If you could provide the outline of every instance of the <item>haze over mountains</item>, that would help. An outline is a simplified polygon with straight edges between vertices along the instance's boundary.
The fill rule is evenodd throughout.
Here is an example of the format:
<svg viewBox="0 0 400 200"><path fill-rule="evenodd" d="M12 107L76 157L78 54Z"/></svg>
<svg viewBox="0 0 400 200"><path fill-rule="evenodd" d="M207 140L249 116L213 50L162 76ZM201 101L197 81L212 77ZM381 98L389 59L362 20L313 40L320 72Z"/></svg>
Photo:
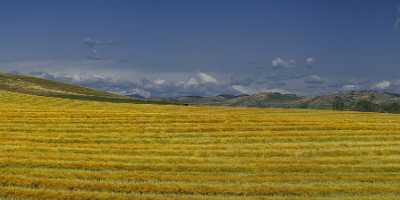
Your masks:
<svg viewBox="0 0 400 200"><path fill-rule="evenodd" d="M130 94L126 92L115 93L117 89L128 89L137 85L127 82L123 86L122 82L106 79L99 77L92 79L83 79L81 84L90 88L99 89L96 90L60 82L58 80L65 82L74 82L73 77L57 77L44 73L34 73L33 75L44 77L45 79L21 75L7 74L0 74L0 88L4 90L43 96L49 96L74 99L134 103L151 103L174 104L199 105L233 106L238 107L264 107L287 108L300 108L323 109L346 110L399 113L400 113L400 95L385 91L370 90L350 91L343 91L325 95L313 96L302 96L276 91L263 92L252 94L222 94L211 96L205 96L187 95L171 97L144 97L137 93ZM211 88L216 84L212 77L207 77L205 73L203 79L210 78L209 82L204 83L204 89ZM101 88L109 88L108 92ZM52 79L58 81L46 80L46 79ZM129 91L135 91L135 87Z"/></svg>
<svg viewBox="0 0 400 200"><path fill-rule="evenodd" d="M167 101L187 104L190 105L217 105L224 106L247 107L259 107L290 108L326 109L341 110L366 111L369 112L379 112L400 113L400 95L398 94L386 92L368 91L364 90L362 91L348 91L313 97L303 97L292 94L270 93L260 93L252 95L241 95L237 96L233 95L221 95L210 97L190 96L164 99Z"/></svg>
<svg viewBox="0 0 400 200"><path fill-rule="evenodd" d="M82 73L83 74L51 73L38 71L23 73L14 71L13 74L25 74L41 78L75 84L91 88L127 96L132 96L142 98L166 98L188 96L216 96L221 94L240 95L252 95L262 93L268 93L295 94L299 96L315 96L326 95L338 92L367 90L371 91L400 93L400 81L396 80L382 80L378 81L366 80L359 80L337 81L323 78L317 75L308 74L304 74L292 77L290 81L281 81L273 77L261 77L254 79L245 76L241 79L230 77L216 77L212 74L201 72L187 74L183 78L175 80L170 80L155 78L135 78L129 79L103 75Z"/></svg>

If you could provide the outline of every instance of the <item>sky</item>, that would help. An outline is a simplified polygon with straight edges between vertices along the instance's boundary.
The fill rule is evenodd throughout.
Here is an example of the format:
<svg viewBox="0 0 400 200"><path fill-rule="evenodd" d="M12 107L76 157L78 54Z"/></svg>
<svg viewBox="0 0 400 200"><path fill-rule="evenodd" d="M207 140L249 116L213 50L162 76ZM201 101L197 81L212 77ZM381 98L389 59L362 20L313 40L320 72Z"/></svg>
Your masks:
<svg viewBox="0 0 400 200"><path fill-rule="evenodd" d="M146 88L156 94L154 87L167 84L164 94L206 94L237 92L242 93L254 93L266 91L278 91L312 95L339 90L356 89L389 89L397 91L400 84L400 0L260 0L233 1L225 0L204 0L200 1L188 0L120 0L116 1L96 0L81 1L77 0L61 1L39 0L35 1L3 0L0 9L0 70L26 73L43 72L81 82L87 79L100 78L135 82L133 90L146 90L142 81L149 81L153 85ZM215 92L208 93L200 92L209 89ZM171 90L185 90L182 93Z"/></svg>

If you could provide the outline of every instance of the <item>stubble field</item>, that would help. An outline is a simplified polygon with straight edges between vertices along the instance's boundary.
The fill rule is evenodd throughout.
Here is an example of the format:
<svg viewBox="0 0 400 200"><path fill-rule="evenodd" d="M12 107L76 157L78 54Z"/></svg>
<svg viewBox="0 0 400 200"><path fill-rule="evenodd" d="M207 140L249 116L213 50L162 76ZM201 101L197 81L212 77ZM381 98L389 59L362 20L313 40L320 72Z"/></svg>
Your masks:
<svg viewBox="0 0 400 200"><path fill-rule="evenodd" d="M157 199L161 200L178 199L213 199L217 200L262 199L296 199L300 200L321 199L397 199L400 195L400 115L369 113L284 109L263 109L132 104L71 100L59 98L41 97L0 91L0 199L77 199Z"/></svg>

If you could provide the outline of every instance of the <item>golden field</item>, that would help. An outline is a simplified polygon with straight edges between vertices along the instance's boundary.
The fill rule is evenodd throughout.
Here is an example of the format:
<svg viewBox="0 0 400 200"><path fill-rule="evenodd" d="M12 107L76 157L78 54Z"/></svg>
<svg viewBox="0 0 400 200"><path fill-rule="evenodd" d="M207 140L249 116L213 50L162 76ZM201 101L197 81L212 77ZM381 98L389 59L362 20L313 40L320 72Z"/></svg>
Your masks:
<svg viewBox="0 0 400 200"><path fill-rule="evenodd" d="M262 199L293 199L298 200L327 199L400 199L400 115L372 113L343 112L291 109L264 109L134 104L71 100L59 98L43 97L0 91L0 199L66 199L71 200L90 199L157 199L161 200L184 199L213 199L217 200Z"/></svg>

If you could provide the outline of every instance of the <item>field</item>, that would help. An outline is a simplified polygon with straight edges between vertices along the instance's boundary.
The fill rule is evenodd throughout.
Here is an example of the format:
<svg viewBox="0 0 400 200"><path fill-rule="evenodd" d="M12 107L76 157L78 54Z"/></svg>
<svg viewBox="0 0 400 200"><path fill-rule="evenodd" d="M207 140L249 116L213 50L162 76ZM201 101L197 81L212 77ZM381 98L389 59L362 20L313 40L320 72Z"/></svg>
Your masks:
<svg viewBox="0 0 400 200"><path fill-rule="evenodd" d="M293 199L297 200L326 199L399 199L400 191L400 115L387 114L286 109L263 109L134 104L87 101L50 97L40 97L31 95L0 91L0 199L73 199L157 199L161 200L180 199L213 199L217 200L262 199Z"/></svg>

